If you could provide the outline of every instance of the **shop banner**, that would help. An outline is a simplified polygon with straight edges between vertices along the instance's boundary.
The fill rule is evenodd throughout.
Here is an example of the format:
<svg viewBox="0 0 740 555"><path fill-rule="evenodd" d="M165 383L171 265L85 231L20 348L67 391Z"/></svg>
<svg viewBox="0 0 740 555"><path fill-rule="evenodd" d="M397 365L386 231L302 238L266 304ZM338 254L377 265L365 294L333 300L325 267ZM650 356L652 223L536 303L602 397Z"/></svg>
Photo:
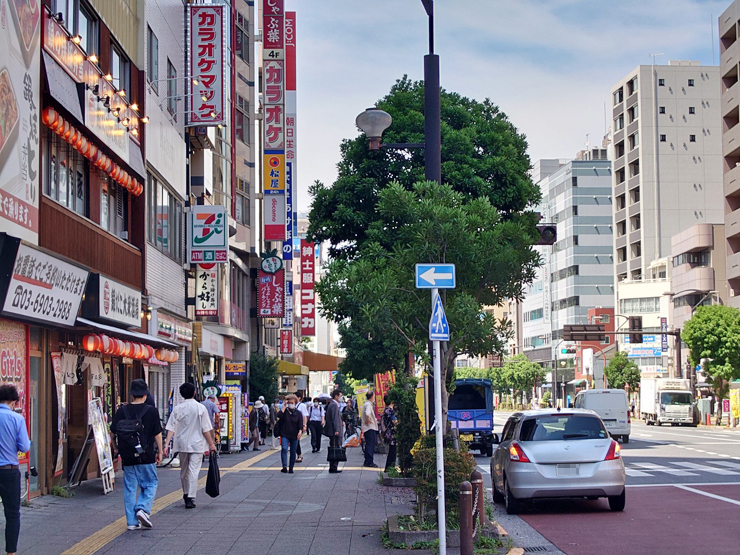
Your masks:
<svg viewBox="0 0 740 555"><path fill-rule="evenodd" d="M220 205L193 205L188 214L187 239L188 262L192 264L203 263L226 263L228 259L228 235L227 224L228 220L225 207Z"/></svg>
<svg viewBox="0 0 740 555"><path fill-rule="evenodd" d="M87 270L61 260L26 243L20 243L14 260L2 314L44 324L55 324L72 327L76 319L89 274ZM3 248L3 257L9 249Z"/></svg>
<svg viewBox="0 0 740 555"><path fill-rule="evenodd" d="M196 295L195 316L217 316L219 303L218 288L218 267L213 263L208 265L196 265Z"/></svg>
<svg viewBox="0 0 740 555"><path fill-rule="evenodd" d="M113 459L110 446L110 439L100 397L96 398L89 402L88 420L93 430L100 471L103 474L113 469Z"/></svg>
<svg viewBox="0 0 740 555"><path fill-rule="evenodd" d="M293 319L294 315L293 300L293 293L294 289L293 286L292 271L286 276L287 278L285 284L285 316L282 321L282 328L293 329Z"/></svg>
<svg viewBox="0 0 740 555"><path fill-rule="evenodd" d="M284 58L285 37L284 36L284 0L265 0L263 6L263 60L275 60Z"/></svg>
<svg viewBox="0 0 740 555"><path fill-rule="evenodd" d="M265 194L263 199L264 207L264 216L265 220L264 227L264 239L267 241L282 241L285 239L286 225L286 215L285 194Z"/></svg>
<svg viewBox="0 0 740 555"><path fill-rule="evenodd" d="M141 324L141 292L99 274L98 305L98 316L102 319L111 321L118 324L123 324L129 327L139 328Z"/></svg>
<svg viewBox="0 0 740 555"><path fill-rule="evenodd" d="M281 354L292 354L293 350L293 342L292 333L293 333L291 329L282 329L280 332L280 350Z"/></svg>
<svg viewBox="0 0 740 555"><path fill-rule="evenodd" d="M261 264L258 275L258 316L261 318L282 318L284 315L285 293L285 272L282 259L277 256L277 250L270 253L263 253Z"/></svg>
<svg viewBox="0 0 740 555"><path fill-rule="evenodd" d="M664 333L661 336L661 349L664 354L668 351L668 335ZM661 327L661 331L664 332L668 331L667 318L662 316L660 320Z"/></svg>
<svg viewBox="0 0 740 555"><path fill-rule="evenodd" d="M300 306L301 328L301 336L316 336L316 328L315 315L316 311L314 287L315 269L315 258L314 243L301 239L301 248L300 269L301 273L300 284Z"/></svg>
<svg viewBox="0 0 740 555"><path fill-rule="evenodd" d="M246 363L225 363L225 375L226 379L244 379L246 376Z"/></svg>
<svg viewBox="0 0 740 555"><path fill-rule="evenodd" d="M374 397L373 397L376 415L379 420L382 416L385 406L384 400L385 396L395 382L395 375L389 371L381 374L375 374L374 379Z"/></svg>
<svg viewBox="0 0 740 555"><path fill-rule="evenodd" d="M34 244L38 244L39 182L39 168L40 150L39 145L40 95L40 34L42 10L40 0L11 0L0 4L0 63L0 229Z"/></svg>
<svg viewBox="0 0 740 555"><path fill-rule="evenodd" d="M190 76L194 79L189 81L190 91L190 109L189 120L191 124L214 126L225 123L224 96L224 60L226 59L224 34L224 5L191 5L189 7L190 37Z"/></svg>
<svg viewBox="0 0 740 555"><path fill-rule="evenodd" d="M64 373L62 367L62 352L51 352L50 354L55 381L58 407L57 422L58 440L56 462L54 472L54 476L58 476L62 474L64 465L63 456L64 451L63 447L66 436L65 426L66 418L66 389L64 385Z"/></svg>
<svg viewBox="0 0 740 555"><path fill-rule="evenodd" d="M293 205L294 201L293 174L294 163L290 162L286 162L285 167L285 203L286 207L285 211L286 215L285 222L285 240L283 243L283 260L293 260Z"/></svg>
<svg viewBox="0 0 740 555"><path fill-rule="evenodd" d="M18 407L28 422L29 416L29 403L27 398L28 390L28 371L29 355L27 346L28 336L27 325L0 319L0 384L14 385L18 391L20 399L18 403Z"/></svg>

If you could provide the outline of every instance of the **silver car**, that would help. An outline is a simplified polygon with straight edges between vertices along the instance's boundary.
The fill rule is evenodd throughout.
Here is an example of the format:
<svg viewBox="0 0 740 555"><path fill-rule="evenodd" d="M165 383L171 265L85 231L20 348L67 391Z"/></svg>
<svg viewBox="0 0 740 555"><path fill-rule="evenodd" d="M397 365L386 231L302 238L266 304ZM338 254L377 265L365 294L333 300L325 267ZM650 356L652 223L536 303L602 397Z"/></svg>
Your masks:
<svg viewBox="0 0 740 555"><path fill-rule="evenodd" d="M507 421L500 438L494 433L493 443L497 445L490 462L494 502L504 502L509 515L519 512L523 500L584 497L589 498L607 497L611 510L622 511L625 506L625 472L619 443L610 437L600 417L593 411L581 409L550 409L515 413Z"/></svg>

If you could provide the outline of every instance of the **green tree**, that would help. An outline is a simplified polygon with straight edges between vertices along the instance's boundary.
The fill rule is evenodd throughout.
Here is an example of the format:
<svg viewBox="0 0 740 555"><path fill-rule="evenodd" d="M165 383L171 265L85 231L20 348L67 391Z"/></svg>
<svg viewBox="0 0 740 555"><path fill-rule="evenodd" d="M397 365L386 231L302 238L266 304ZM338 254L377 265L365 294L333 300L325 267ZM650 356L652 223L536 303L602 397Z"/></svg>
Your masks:
<svg viewBox="0 0 740 555"><path fill-rule="evenodd" d="M627 353L618 351L608 363L604 370L609 387L618 389L622 389L628 385L631 391L636 391L639 386L641 374L639 369L635 363L628 358Z"/></svg>
<svg viewBox="0 0 740 555"><path fill-rule="evenodd" d="M727 397L731 380L740 379L740 311L731 307L719 305L699 306L691 319L684 326L681 337L689 348L691 365L695 366L703 360L703 372L708 376L707 381L711 383L719 400L717 417L719 422L722 417L722 400Z"/></svg>
<svg viewBox="0 0 740 555"><path fill-rule="evenodd" d="M278 391L277 369L279 361L273 357L269 357L254 351L251 356L250 362L249 385L249 390L250 400L255 400L264 395L266 402L270 403L277 397Z"/></svg>
<svg viewBox="0 0 740 555"><path fill-rule="evenodd" d="M388 402L394 404L398 420L396 428L397 454L402 474L406 475L413 466L413 457L410 452L421 436L421 424L416 403L416 394L417 380L401 372L396 372L396 381L388 391Z"/></svg>
<svg viewBox="0 0 740 555"><path fill-rule="evenodd" d="M522 394L529 398L529 394L535 386L545 378L546 372L540 365L529 360L527 356L523 354L519 354L512 357L505 362L503 374L504 380L508 387L513 390L515 396Z"/></svg>

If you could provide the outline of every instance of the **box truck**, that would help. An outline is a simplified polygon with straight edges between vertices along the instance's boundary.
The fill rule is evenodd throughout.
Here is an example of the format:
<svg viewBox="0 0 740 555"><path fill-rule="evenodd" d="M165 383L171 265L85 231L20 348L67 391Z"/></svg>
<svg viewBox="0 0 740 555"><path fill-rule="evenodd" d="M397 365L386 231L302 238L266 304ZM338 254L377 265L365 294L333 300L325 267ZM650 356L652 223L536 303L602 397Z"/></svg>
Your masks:
<svg viewBox="0 0 740 555"><path fill-rule="evenodd" d="M642 378L640 382L640 414L648 425L660 425L664 423L677 424L687 424L693 426L698 425L698 419L695 415L695 404L689 380L685 379Z"/></svg>

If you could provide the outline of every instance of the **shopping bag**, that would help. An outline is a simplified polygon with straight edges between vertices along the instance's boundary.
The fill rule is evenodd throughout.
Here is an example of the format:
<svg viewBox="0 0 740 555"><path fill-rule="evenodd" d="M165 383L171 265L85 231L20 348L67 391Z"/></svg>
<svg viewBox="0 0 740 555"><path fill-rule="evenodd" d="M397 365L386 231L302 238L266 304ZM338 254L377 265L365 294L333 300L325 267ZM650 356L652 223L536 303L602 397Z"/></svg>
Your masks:
<svg viewBox="0 0 740 555"><path fill-rule="evenodd" d="M218 454L212 451L209 456L209 466L205 491L210 497L217 497L220 493L220 473L218 463Z"/></svg>
<svg viewBox="0 0 740 555"><path fill-rule="evenodd" d="M347 462L346 450L344 447L329 447L328 449L327 462Z"/></svg>
<svg viewBox="0 0 740 555"><path fill-rule="evenodd" d="M354 434L353 434L343 442L342 447L359 447L361 443L361 441L360 436L356 433Z"/></svg>

